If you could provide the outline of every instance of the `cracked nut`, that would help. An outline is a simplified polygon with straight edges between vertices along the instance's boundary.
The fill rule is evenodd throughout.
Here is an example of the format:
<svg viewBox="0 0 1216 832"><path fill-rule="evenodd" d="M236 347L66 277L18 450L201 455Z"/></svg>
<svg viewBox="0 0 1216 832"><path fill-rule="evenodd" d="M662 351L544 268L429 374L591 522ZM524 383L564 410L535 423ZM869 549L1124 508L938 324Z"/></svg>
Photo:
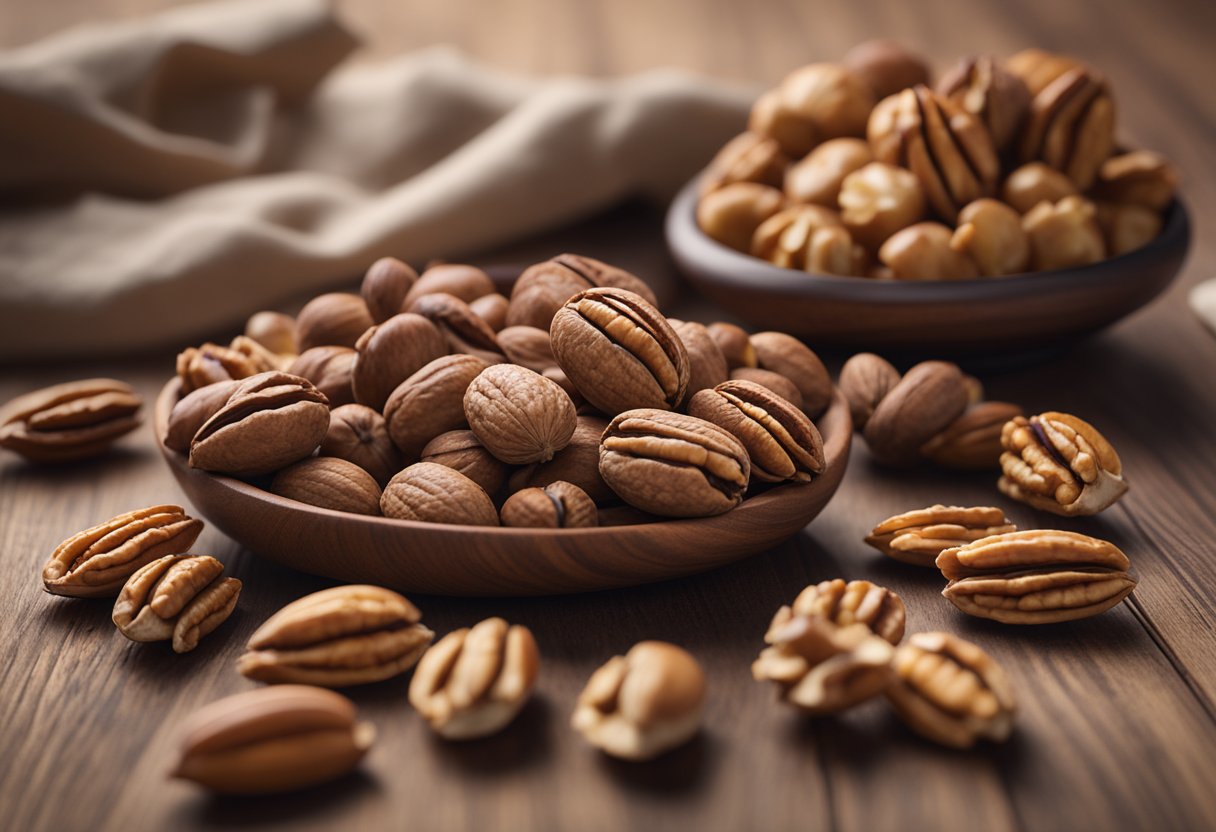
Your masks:
<svg viewBox="0 0 1216 832"><path fill-rule="evenodd" d="M1022 414L1022 408L1017 404L995 401L980 401L969 405L965 411L944 430L926 442L921 449L921 454L934 463L944 467L965 470L980 470L1000 467L1000 457L1002 453L1001 434L1005 423Z"/></svg>
<svg viewBox="0 0 1216 832"><path fill-rule="evenodd" d="M839 627L860 623L893 645L897 645L903 638L906 620L906 610L901 598L891 590L864 580L844 581L838 578L806 586L790 606L793 616L806 616L822 618Z"/></svg>
<svg viewBox="0 0 1216 832"><path fill-rule="evenodd" d="M506 480L509 466L492 455L471 430L461 429L446 432L434 438L421 451L421 461L439 464L457 471L470 479L490 495L497 494Z"/></svg>
<svg viewBox="0 0 1216 832"><path fill-rule="evenodd" d="M498 617L484 620L471 628L464 628L451 632L429 649L418 664L409 687L409 701L435 731L448 740L464 740L488 736L502 730L516 717L531 695L539 670L540 657L534 637L526 627L509 624Z"/></svg>
<svg viewBox="0 0 1216 832"><path fill-rule="evenodd" d="M203 529L202 521L189 517L180 506L160 505L125 513L77 534L61 543L50 556L42 571L43 587L51 594L82 598L115 597L130 577L145 565L166 555L187 552Z"/></svg>
<svg viewBox="0 0 1216 832"><path fill-rule="evenodd" d="M331 510L372 516L380 514L381 488L371 474L352 462L334 457L321 456L305 459L281 469L274 477L269 487L272 493L296 501Z"/></svg>
<svg viewBox="0 0 1216 832"><path fill-rule="evenodd" d="M165 446L180 453L188 453L190 445L199 428L217 411L226 403L240 382L235 379L213 383L196 389L177 401L170 413L164 442Z"/></svg>
<svg viewBox="0 0 1216 832"><path fill-rule="evenodd" d="M591 744L614 757L638 761L651 759L690 740L699 730L707 686L704 674L695 657L675 645L657 641L645 641L634 645L625 656L615 656L593 673L581 694L570 723Z"/></svg>
<svg viewBox="0 0 1216 832"><path fill-rule="evenodd" d="M953 101L977 118L987 127L998 153L1003 153L1016 138L1030 105L1030 91L1022 79L1004 67L993 56L982 55L963 58L952 70L942 77L937 86L938 93Z"/></svg>
<svg viewBox="0 0 1216 832"><path fill-rule="evenodd" d="M878 259L890 269L893 278L899 280L969 280L980 276L978 267L968 254L953 247L952 242L954 233L948 226L935 222L920 222L898 231L885 241L878 252Z"/></svg>
<svg viewBox="0 0 1216 832"><path fill-rule="evenodd" d="M1005 451L999 459L1003 473L997 485L1003 494L1039 509L1065 516L1081 516L1097 514L1117 501L1128 489L1119 456L1107 440L1090 424L1072 415L1058 412L1046 412L1028 418L1018 416L1006 423L1002 430L1001 441Z"/></svg>
<svg viewBox="0 0 1216 832"><path fill-rule="evenodd" d="M419 462L408 467L394 476L384 490L381 499L381 513L386 517L411 521L465 525L497 526L499 522L497 512L491 499L484 489L471 479L453 468L430 462Z"/></svg>
<svg viewBox="0 0 1216 832"><path fill-rule="evenodd" d="M908 170L880 162L872 162L845 176L839 194L841 220L857 242L871 250L876 250L894 233L923 219L926 212L924 192L916 176Z"/></svg>
<svg viewBox="0 0 1216 832"><path fill-rule="evenodd" d="M549 461L517 469L510 477L508 488L511 493L530 487L542 488L558 481L565 481L577 486L598 505L616 501L617 496L604 480L599 471L600 440L608 426L608 421L594 416L579 416L570 443Z"/></svg>
<svg viewBox="0 0 1216 832"><path fill-rule="evenodd" d="M357 354L353 348L333 346L323 346L313 348L299 355L287 368L288 373L308 380L325 396L331 407L335 408L355 402L352 381L353 368Z"/></svg>
<svg viewBox="0 0 1216 832"><path fill-rule="evenodd" d="M1096 209L1093 203L1081 197L1069 196L1054 204L1040 203L1023 217L1022 222L1030 243L1033 263L1036 269L1041 270L1068 268L1098 262L1106 256L1104 240L1096 218Z"/></svg>
<svg viewBox="0 0 1216 832"><path fill-rule="evenodd" d="M320 445L319 454L324 457L332 457L345 460L358 466L368 473L382 487L398 471L403 467L400 453L390 437L384 418L376 411L362 404L348 404L331 409L328 430Z"/></svg>
<svg viewBox="0 0 1216 832"><path fill-rule="evenodd" d="M440 330L427 318L411 312L393 315L383 323L370 327L359 338L355 345L356 355L351 368L351 386L356 401L379 411L383 410L390 396L399 385L429 363L448 354L448 344Z"/></svg>
<svg viewBox="0 0 1216 832"><path fill-rule="evenodd" d="M756 182L780 188L790 159L781 149L780 145L775 139L748 131L741 134L727 142L717 153L705 170L700 186L702 195L733 182Z"/></svg>
<svg viewBox="0 0 1216 832"><path fill-rule="evenodd" d="M902 378L899 371L882 357L872 353L858 353L847 360L841 369L837 385L848 402L853 424L856 430L863 430L877 406Z"/></svg>
<svg viewBox="0 0 1216 832"><path fill-rule="evenodd" d="M779 85L782 106L796 117L803 119L811 125L815 136L822 140L840 137L859 137L864 135L868 116L875 103L874 94L868 85L842 65L829 63L815 63L793 70Z"/></svg>
<svg viewBox="0 0 1216 832"><path fill-rule="evenodd" d="M191 781L220 794L261 794L292 791L333 780L353 770L374 742L376 729L368 722L357 722L354 703L335 692L302 685L285 685L243 692L208 704L194 713L182 724L180 758L171 776Z"/></svg>
<svg viewBox="0 0 1216 832"><path fill-rule="evenodd" d="M569 396L557 383L523 367L506 364L487 367L469 384L463 399L463 409L470 428L487 449L499 459L510 464L524 464L548 461L569 443L577 422L575 408Z"/></svg>
<svg viewBox="0 0 1216 832"><path fill-rule="evenodd" d="M366 272L361 285L361 295L372 320L377 324L383 323L404 310L405 299L410 290L418 280L417 272L407 264L394 257L382 257L374 262Z"/></svg>
<svg viewBox="0 0 1216 832"><path fill-rule="evenodd" d="M714 424L688 415L652 409L626 411L615 417L603 435L600 447L599 470L605 481L620 498L634 507L660 516L681 517L698 517L722 514L739 504L749 484L750 464L747 450L732 434Z"/></svg>
<svg viewBox="0 0 1216 832"><path fill-rule="evenodd" d="M1022 216L1010 206L991 198L984 198L966 205L959 214L958 223L950 242L951 248L970 257L983 276L1002 276L1026 271L1030 261L1030 240L1022 224Z"/></svg>
<svg viewBox="0 0 1216 832"><path fill-rule="evenodd" d="M393 390L384 407L384 417L389 435L406 459L416 459L430 441L443 433L464 427L466 420L465 397L475 379L490 366L481 358L466 354L454 354L441 357L429 362L403 381Z"/></svg>
<svg viewBox="0 0 1216 832"><path fill-rule="evenodd" d="M238 671L249 679L271 683L294 683L333 687L341 687L376 682L399 675L415 665L433 639L434 633L420 623L421 612L403 596L384 588L367 585L346 585L315 592L288 604L264 622L249 638L246 652L238 659Z"/></svg>
<svg viewBox="0 0 1216 832"><path fill-rule="evenodd" d="M868 84L875 94L880 99L912 86L929 83L930 71L925 60L896 41L888 39L873 39L853 46L845 55L842 62L852 73Z"/></svg>
<svg viewBox="0 0 1216 832"><path fill-rule="evenodd" d="M1024 215L1043 201L1055 203L1066 197L1080 195L1074 183L1062 173L1041 162L1030 162L1019 167L1010 173L1002 187L1001 199L1020 213Z"/></svg>
<svg viewBox="0 0 1216 832"><path fill-rule="evenodd" d="M1001 509L993 507L973 507L945 506L939 504L893 516L879 523L865 539L866 543L893 559L916 566L935 567L938 556L945 550L987 537L1015 531L1016 527L1005 516Z"/></svg>
<svg viewBox="0 0 1216 832"><path fill-rule="evenodd" d="M226 347L208 342L197 348L189 347L178 354L176 362L176 371L179 378L181 394L185 395L196 389L221 381L246 378L276 368L263 352L242 351L231 347Z"/></svg>
<svg viewBox="0 0 1216 832"><path fill-rule="evenodd" d="M935 563L950 583L941 593L963 613L1011 624L1040 624L1070 621L1094 616L1120 603L1135 587L1138 580L1129 574L1130 562L1124 553L1112 543L1074 532L1051 530L1031 530L994 535L941 552Z"/></svg>
<svg viewBox="0 0 1216 832"><path fill-rule="evenodd" d="M500 514L502 525L509 527L554 528L580 528L598 526L596 506L589 496L576 486L564 481L558 481L541 488L526 488L516 492L504 503Z"/></svg>
<svg viewBox="0 0 1216 832"><path fill-rule="evenodd" d="M859 138L836 138L820 144L804 158L791 166L785 174L784 185L785 195L794 203L818 205L830 209L837 209L842 182L848 175L873 161L873 156L867 141Z"/></svg>
<svg viewBox="0 0 1216 832"><path fill-rule="evenodd" d="M237 578L222 578L223 564L211 556L167 555L142 567L129 578L120 592L112 613L112 620L122 635L135 642L171 641L173 652L184 653L193 650L201 639L213 631L229 617L235 607L243 584Z"/></svg>
<svg viewBox="0 0 1216 832"><path fill-rule="evenodd" d="M337 346L353 348L360 337L374 322L362 297L348 293L327 293L314 298L303 307L296 318L296 341L301 354L317 346Z"/></svg>
<svg viewBox="0 0 1216 832"><path fill-rule="evenodd" d="M896 679L886 691L886 696L904 722L916 733L945 746L961 749L970 748L981 739L997 742L1006 741L1012 730L1015 703L1012 687L1003 669L985 652L974 644L944 632L925 632L912 635L907 642L896 649L893 663Z"/></svg>
<svg viewBox="0 0 1216 832"><path fill-rule="evenodd" d="M108 450L114 441L141 425L142 400L128 384L110 379L89 379L59 384L17 397L0 409L0 445L34 462L49 463L76 461L96 456Z"/></svg>
<svg viewBox="0 0 1216 832"><path fill-rule="evenodd" d="M736 182L719 188L701 197L697 203L696 216L698 226L707 236L732 249L745 253L749 251L757 229L768 219L786 207L783 191L771 186L750 182Z"/></svg>
<svg viewBox="0 0 1216 832"><path fill-rule="evenodd" d="M881 463L892 465L910 465L920 460L921 446L952 424L968 407L968 392L964 376L957 366L949 362L927 361L913 366L879 403L865 425L864 436L873 457Z"/></svg>
<svg viewBox="0 0 1216 832"><path fill-rule="evenodd" d="M768 218L757 227L750 243L750 253L779 267L816 273L848 275L856 271L857 261L853 239L835 211L815 205L794 205Z"/></svg>

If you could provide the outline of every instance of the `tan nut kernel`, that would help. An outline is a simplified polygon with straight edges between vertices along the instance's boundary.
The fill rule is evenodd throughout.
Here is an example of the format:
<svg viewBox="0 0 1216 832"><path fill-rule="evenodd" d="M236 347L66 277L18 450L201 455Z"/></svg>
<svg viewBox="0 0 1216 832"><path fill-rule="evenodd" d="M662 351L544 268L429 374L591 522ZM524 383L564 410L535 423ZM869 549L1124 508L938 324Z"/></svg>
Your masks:
<svg viewBox="0 0 1216 832"><path fill-rule="evenodd" d="M953 248L951 244L953 233L947 226L933 222L920 222L896 232L880 248L878 258L890 269L897 280L965 280L979 277L979 268L970 256Z"/></svg>
<svg viewBox="0 0 1216 832"><path fill-rule="evenodd" d="M859 137L864 135L868 115L875 103L874 94L868 85L841 64L815 63L794 70L780 83L781 103L792 113L809 121L813 126L815 135L821 139L830 139L838 137Z"/></svg>
<svg viewBox="0 0 1216 832"><path fill-rule="evenodd" d="M766 220L785 208L785 196L781 191L770 186L748 182L738 182L724 186L705 195L698 202L696 213L698 226L709 237L737 251L749 252L756 229Z"/></svg>
<svg viewBox="0 0 1216 832"><path fill-rule="evenodd" d="M1099 170L1093 193L1096 199L1130 205L1137 205L1155 212L1163 212L1173 199L1178 185L1178 173L1164 157L1150 151L1140 150L1111 157L1104 162Z"/></svg>
<svg viewBox="0 0 1216 832"><path fill-rule="evenodd" d="M1030 211L1043 201L1055 203L1068 196L1075 196L1079 193L1074 183L1064 174L1041 162L1030 162L1019 167L1010 173L1002 187L1001 199L1023 215Z"/></svg>
<svg viewBox="0 0 1216 832"><path fill-rule="evenodd" d="M930 71L925 59L896 41L888 39L873 39L854 45L845 55L842 62L848 69L870 86L878 100L908 87L929 83Z"/></svg>
<svg viewBox="0 0 1216 832"><path fill-rule="evenodd" d="M142 400L128 384L105 378L78 381L59 384L17 397L0 409L0 447L13 451L34 462L51 463L76 461L96 456L108 450L112 443L140 425Z"/></svg>
<svg viewBox="0 0 1216 832"><path fill-rule="evenodd" d="M1102 260L1105 256L1104 240L1096 220L1096 209L1092 202L1081 197L1069 196L1054 204L1042 202L1025 215L1022 221L1031 245L1032 262L1037 270L1059 269L1085 265Z"/></svg>
<svg viewBox="0 0 1216 832"><path fill-rule="evenodd" d="M815 205L796 205L781 211L761 223L754 233L750 247L750 253L779 267L824 274L850 274L855 270L854 241L848 230L843 227L835 211Z"/></svg>
<svg viewBox="0 0 1216 832"><path fill-rule="evenodd" d="M133 574L123 587L113 609L112 620L121 633L130 640L140 642L171 641L173 652L184 653L193 650L201 638L212 632L229 617L237 602L242 586L238 579L222 577L223 565L212 556L166 555L146 565Z"/></svg>
<svg viewBox="0 0 1216 832"><path fill-rule="evenodd" d="M734 182L755 182L781 188L785 171L790 161L776 140L749 131L741 134L732 139L721 148L704 172L701 183L701 195Z"/></svg>
<svg viewBox="0 0 1216 832"><path fill-rule="evenodd" d="M958 225L949 243L953 249L968 256L978 266L980 274L987 276L1002 276L1026 271L1030 261L1030 240L1022 225L1022 217L1011 207L994 199L984 198L968 204L959 214Z"/></svg>
<svg viewBox="0 0 1216 832"><path fill-rule="evenodd" d="M196 389L221 381L247 378L258 373L274 369L261 355L252 355L232 348L210 343L205 343L198 348L190 347L178 354L176 361L176 371L180 381L181 393L185 395Z"/></svg>
<svg viewBox="0 0 1216 832"><path fill-rule="evenodd" d="M916 566L935 567L937 558L944 550L989 536L1015 531L1016 527L1007 519L1001 509L993 507L967 507L935 505L929 507L899 514L880 522L865 539L866 543L893 559Z"/></svg>
<svg viewBox="0 0 1216 832"><path fill-rule="evenodd" d="M997 485L1005 495L1042 510L1065 516L1094 515L1109 507L1127 492L1128 484L1122 475L1121 460L1112 445L1090 424L1072 415L1058 412L1047 412L1026 418L1019 416L1005 423L1000 440L1005 450L1000 459L1002 475Z"/></svg>
<svg viewBox="0 0 1216 832"><path fill-rule="evenodd" d="M1096 217L1102 231L1107 253L1111 256L1115 256L1139 249L1157 237L1162 227L1162 218L1157 212L1138 204L1098 202Z"/></svg>
<svg viewBox="0 0 1216 832"><path fill-rule="evenodd" d="M820 617L839 627L844 627L859 623L865 625L875 634L896 645L903 639L906 621L906 610L901 598L891 590L864 580L845 581L838 578L809 585L801 591L791 606L792 615Z"/></svg>
<svg viewBox="0 0 1216 832"><path fill-rule="evenodd" d="M923 219L926 212L926 204L923 190L916 176L907 170L879 162L873 162L845 176L839 195L842 221L856 240L871 250L879 248L892 234Z"/></svg>
<svg viewBox="0 0 1216 832"><path fill-rule="evenodd" d="M848 175L873 161L873 156L867 141L859 138L838 138L821 143L803 159L791 166L785 174L784 185L786 195L793 203L814 204L835 210L843 179Z"/></svg>
<svg viewBox="0 0 1216 832"><path fill-rule="evenodd" d="M784 101L780 89L773 89L764 93L755 101L749 115L748 129L751 133L774 139L789 158L801 158L814 148L819 139L814 123L808 118L791 110Z"/></svg>

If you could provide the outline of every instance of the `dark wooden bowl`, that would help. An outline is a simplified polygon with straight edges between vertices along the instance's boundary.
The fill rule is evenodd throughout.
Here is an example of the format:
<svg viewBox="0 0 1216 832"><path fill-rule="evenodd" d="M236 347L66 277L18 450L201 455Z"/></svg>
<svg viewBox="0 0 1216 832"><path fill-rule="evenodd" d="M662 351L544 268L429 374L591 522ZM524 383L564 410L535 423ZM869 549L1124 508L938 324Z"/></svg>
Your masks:
<svg viewBox="0 0 1216 832"><path fill-rule="evenodd" d="M809 484L780 486L744 501L738 508L717 517L587 529L537 530L432 524L356 515L318 508L278 496L243 481L190 468L185 457L163 446L170 409L178 398L179 385L176 378L165 386L156 403L155 432L164 458L187 496L204 518L257 554L303 571L345 581L373 583L407 592L468 596L544 595L614 588L668 579L711 569L765 550L795 534L820 513L837 489L847 465L852 431L847 405L838 391L818 424L824 437L826 472Z"/></svg>
<svg viewBox="0 0 1216 832"><path fill-rule="evenodd" d="M1085 267L963 281L919 282L876 281L863 278L813 274L777 267L724 246L703 233L695 221L698 178L687 184L671 205L666 220L667 245L679 269L711 300L754 326L788 332L808 339L812 344L910 352L921 355L966 356L978 353L1047 353L1124 317L1159 295L1179 272L1190 245L1190 222L1185 206L1178 200L1168 209L1161 235L1143 248Z"/></svg>

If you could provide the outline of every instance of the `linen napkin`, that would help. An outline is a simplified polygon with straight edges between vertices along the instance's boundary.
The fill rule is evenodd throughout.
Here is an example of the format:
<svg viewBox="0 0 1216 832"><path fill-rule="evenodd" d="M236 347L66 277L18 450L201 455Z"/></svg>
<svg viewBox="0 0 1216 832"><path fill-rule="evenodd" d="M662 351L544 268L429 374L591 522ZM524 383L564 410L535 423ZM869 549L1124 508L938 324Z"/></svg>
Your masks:
<svg viewBox="0 0 1216 832"><path fill-rule="evenodd" d="M85 27L0 55L0 337L0 360L110 354L184 344L239 322L252 311L354 279L375 258L389 253L413 263L462 256L586 217L632 195L668 196L744 125L750 94L667 69L616 79L514 77L482 67L444 47L427 49L381 65L335 69L356 44L324 0L234 0L178 9L143 21Z"/></svg>

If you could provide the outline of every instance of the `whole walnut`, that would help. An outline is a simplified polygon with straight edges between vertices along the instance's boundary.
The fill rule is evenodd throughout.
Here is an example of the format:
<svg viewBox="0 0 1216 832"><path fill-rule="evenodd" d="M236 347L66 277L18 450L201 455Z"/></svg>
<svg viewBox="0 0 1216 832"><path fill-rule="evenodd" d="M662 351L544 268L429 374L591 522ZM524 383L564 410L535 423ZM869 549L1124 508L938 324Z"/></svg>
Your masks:
<svg viewBox="0 0 1216 832"><path fill-rule="evenodd" d="M876 101L875 95L868 85L842 65L827 63L815 63L800 68L789 74L780 85L781 101L791 112L807 119L813 126L819 140L848 136L859 137L865 135L867 118Z"/></svg>
<svg viewBox="0 0 1216 832"><path fill-rule="evenodd" d="M925 60L896 41L888 39L875 39L860 43L849 50L842 61L845 67L869 86L879 100L906 88L921 84L930 84L930 70Z"/></svg>

